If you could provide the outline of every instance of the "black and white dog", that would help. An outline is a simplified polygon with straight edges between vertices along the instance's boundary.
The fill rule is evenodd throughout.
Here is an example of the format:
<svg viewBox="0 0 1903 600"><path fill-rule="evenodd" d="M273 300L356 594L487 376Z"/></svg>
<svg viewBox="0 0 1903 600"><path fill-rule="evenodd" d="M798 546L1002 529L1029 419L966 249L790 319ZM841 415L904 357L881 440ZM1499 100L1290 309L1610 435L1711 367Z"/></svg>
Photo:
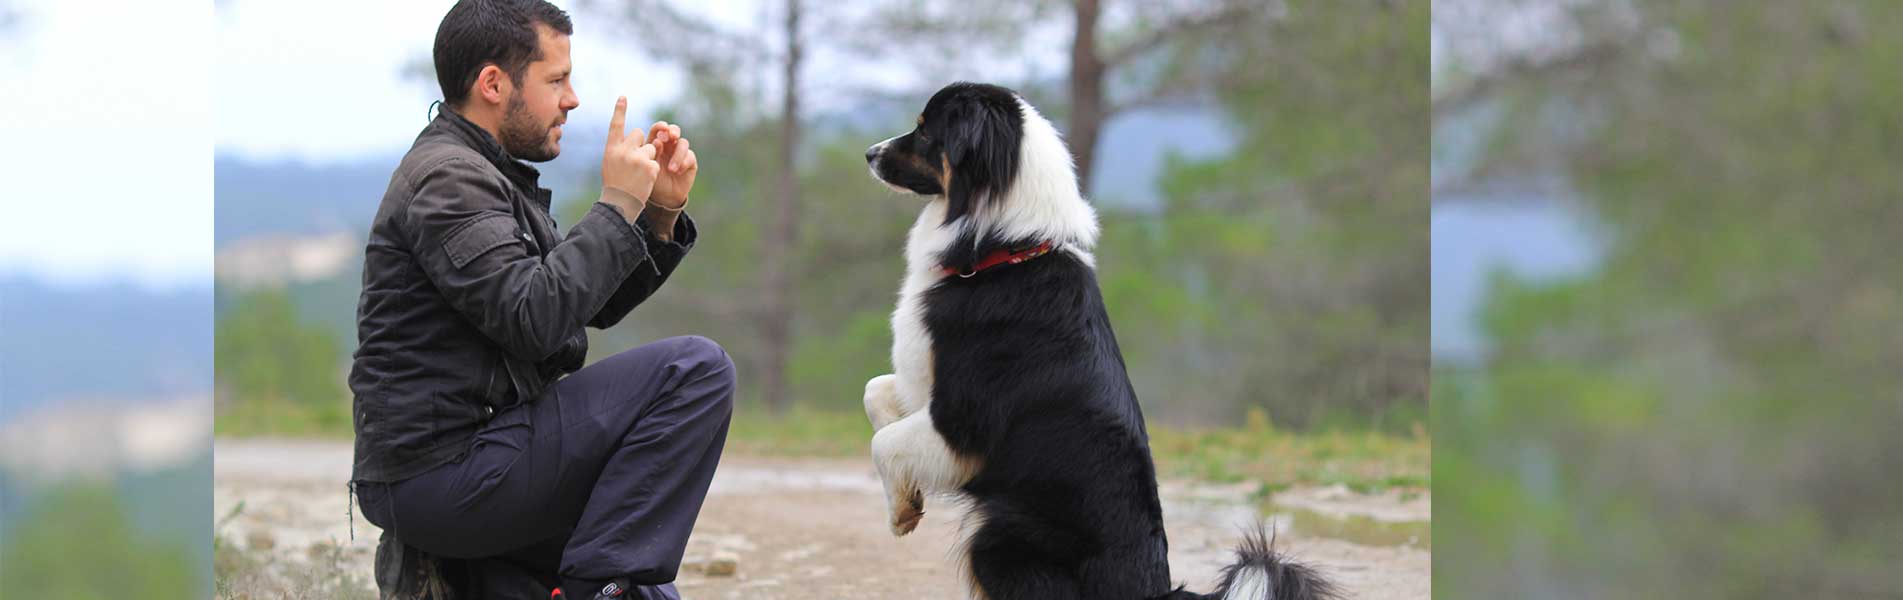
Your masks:
<svg viewBox="0 0 1903 600"><path fill-rule="evenodd" d="M1052 125L1011 89L957 82L931 97L911 132L883 141L866 151L873 177L896 190L930 198L907 238L907 269L892 322L894 372L868 381L863 402L875 431L872 454L886 490L892 532L903 537L920 523L925 494L948 494L970 503L963 550L973 597L997 600L1122 599L1159 598L1314 599L1335 597L1332 586L1309 568L1280 559L1260 533L1244 543L1215 594L1204 596L1171 587L1161 506L1143 418L1103 305L1091 252L1098 234L1097 215L1081 196L1068 149Z"/></svg>

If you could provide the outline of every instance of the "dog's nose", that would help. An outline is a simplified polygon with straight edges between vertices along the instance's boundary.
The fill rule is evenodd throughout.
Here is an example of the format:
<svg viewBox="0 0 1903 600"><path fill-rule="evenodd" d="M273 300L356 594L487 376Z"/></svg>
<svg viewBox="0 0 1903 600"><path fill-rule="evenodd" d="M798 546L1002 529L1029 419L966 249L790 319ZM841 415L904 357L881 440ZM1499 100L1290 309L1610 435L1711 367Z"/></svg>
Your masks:
<svg viewBox="0 0 1903 600"><path fill-rule="evenodd" d="M879 154L879 146L875 145L867 149L865 156L868 163L874 162Z"/></svg>

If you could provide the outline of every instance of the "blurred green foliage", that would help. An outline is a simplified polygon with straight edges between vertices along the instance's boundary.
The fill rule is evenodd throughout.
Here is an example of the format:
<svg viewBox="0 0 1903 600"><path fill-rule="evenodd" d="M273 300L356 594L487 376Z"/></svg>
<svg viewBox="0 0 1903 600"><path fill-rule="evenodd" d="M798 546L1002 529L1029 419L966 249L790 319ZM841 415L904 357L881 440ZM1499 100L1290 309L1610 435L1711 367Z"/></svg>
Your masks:
<svg viewBox="0 0 1903 600"><path fill-rule="evenodd" d="M188 542L204 538L155 536L141 532L128 517L129 508L110 485L71 483L43 489L18 518L11 521L0 535L0 598L56 598L80 600L103 600L129 597L164 599L203 598L207 590L201 589L203 567Z"/></svg>
<svg viewBox="0 0 1903 600"><path fill-rule="evenodd" d="M346 374L340 346L331 330L303 322L297 315L291 297L282 290L259 290L239 294L220 310L215 326L216 432L222 434L303 434L351 431L350 399L344 384Z"/></svg>
<svg viewBox="0 0 1903 600"><path fill-rule="evenodd" d="M1609 247L1596 273L1550 284L1496 276L1482 318L1493 356L1478 368L1445 368L1434 377L1436 517L1444 560L1436 560L1435 593L1451 597L1611 597L1866 598L1903 596L1896 559L1903 554L1903 399L1903 294L1903 264L1892 258L1903 229L1903 173L1894 166L1903 136L1903 37L1903 5L1888 2L1738 3L1687 0L1637 4L1635 22L1581 9L1585 39L1625 40L1583 70L1533 77L1501 94L1524 118L1499 134L1519 138L1495 148L1556 148L1563 169L1603 227ZM1585 133L1539 138L1554 120Z"/></svg>
<svg viewBox="0 0 1903 600"><path fill-rule="evenodd" d="M1421 196L1428 178L1427 32L1428 2L1305 3L1266 25L1265 35L1205 40L1178 52L1181 56L1217 57L1215 94L1239 143L1231 154L1210 161L1173 161L1161 184L1166 204L1161 215L1108 212L1100 262L1106 297L1141 396L1152 410L1195 405L1193 412L1235 424L1249 408L1262 408L1280 426L1302 429L1349 427L1405 432L1425 420L1428 366L1428 204Z"/></svg>
<svg viewBox="0 0 1903 600"><path fill-rule="evenodd" d="M1261 25L1268 36L1191 38L1172 49L1166 63L1192 62L1211 74L1199 95L1212 100L1236 142L1231 152L1209 160L1172 159L1156 190L1119 190L1119 195L1161 195L1156 209L1099 207L1105 231L1098 247L1100 281L1139 396L1153 421L1186 425L1238 425L1249 408L1265 410L1278 425L1299 429L1351 428L1407 433L1426 420L1428 203L1420 196L1427 180L1427 2L1312 3ZM914 104L905 104L890 123L872 129L825 120L809 125L809 152L801 157L804 208L795 276L798 310L790 374L794 398L817 411L858 411L865 380L889 370L889 317L904 264L899 250L923 200L892 194L865 174L864 148L909 127ZM741 97L728 73L696 73L678 106L659 118L689 124L703 170L691 211L701 226L699 244L665 289L615 331L595 332L592 359L658 336L694 333L718 339L741 364L742 400L752 400L747 378L755 349L758 249L776 130L769 118L740 109ZM594 199L584 192L562 202L557 221L572 224ZM1052 119L1061 123L1063 106L1045 106Z"/></svg>

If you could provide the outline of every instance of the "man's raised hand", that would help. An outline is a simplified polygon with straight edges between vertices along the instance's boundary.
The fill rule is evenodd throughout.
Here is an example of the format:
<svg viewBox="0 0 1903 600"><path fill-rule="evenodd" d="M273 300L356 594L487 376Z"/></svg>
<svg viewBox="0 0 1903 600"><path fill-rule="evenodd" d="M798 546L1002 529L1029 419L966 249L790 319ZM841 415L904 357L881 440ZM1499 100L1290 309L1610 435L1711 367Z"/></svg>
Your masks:
<svg viewBox="0 0 1903 600"><path fill-rule="evenodd" d="M635 201L631 206L617 205L628 220L633 221L642 211L655 189L661 165L657 160L657 149L653 144L647 143L646 136L638 130L630 137L625 130L626 97L617 100L611 121L601 168L601 176L604 188L612 188L625 193Z"/></svg>

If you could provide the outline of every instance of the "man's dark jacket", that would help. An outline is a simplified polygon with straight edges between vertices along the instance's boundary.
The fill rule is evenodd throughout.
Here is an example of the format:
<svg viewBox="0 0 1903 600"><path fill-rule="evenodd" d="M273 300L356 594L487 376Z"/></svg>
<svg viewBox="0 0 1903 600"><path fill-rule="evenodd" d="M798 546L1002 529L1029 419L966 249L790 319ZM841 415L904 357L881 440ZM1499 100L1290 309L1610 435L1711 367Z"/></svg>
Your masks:
<svg viewBox="0 0 1903 600"><path fill-rule="evenodd" d="M556 379L581 367L588 349L584 325L603 329L615 324L663 283L695 241L695 226L682 214L668 243L653 237L644 218L632 224L612 205L599 201L559 239L550 212L550 191L537 186L538 171L510 157L489 133L446 107L421 133L394 173L370 230L358 310L359 342L349 380L354 399L356 441L353 480L384 482L402 480L443 464L468 449L477 427L496 411L536 398ZM604 197L623 192L604 188Z"/></svg>

